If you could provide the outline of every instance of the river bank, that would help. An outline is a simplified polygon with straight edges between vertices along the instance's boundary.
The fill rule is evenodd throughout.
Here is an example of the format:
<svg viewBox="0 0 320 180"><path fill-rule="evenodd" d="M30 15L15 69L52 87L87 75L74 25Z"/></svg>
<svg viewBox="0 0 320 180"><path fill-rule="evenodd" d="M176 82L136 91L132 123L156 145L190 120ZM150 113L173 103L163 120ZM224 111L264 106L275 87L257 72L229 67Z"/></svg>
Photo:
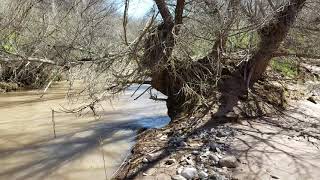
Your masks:
<svg viewBox="0 0 320 180"><path fill-rule="evenodd" d="M144 180L159 179L168 180L173 179L177 180L192 179L248 179L252 180L261 179L316 179L320 176L319 172L320 166L320 133L319 129L320 125L320 101L319 83L313 82L303 84L305 86L293 85L289 85L288 88L291 93L287 95L293 98L287 101L288 105L285 110L266 114L262 116L248 118L239 118L235 124L227 120L224 124L222 118L218 121L211 118L211 116L185 118L173 120L169 125L164 128L155 130L148 130L139 135L137 142L133 149L131 158L121 167L121 171L114 179L146 179ZM312 102L311 97L318 102Z"/></svg>

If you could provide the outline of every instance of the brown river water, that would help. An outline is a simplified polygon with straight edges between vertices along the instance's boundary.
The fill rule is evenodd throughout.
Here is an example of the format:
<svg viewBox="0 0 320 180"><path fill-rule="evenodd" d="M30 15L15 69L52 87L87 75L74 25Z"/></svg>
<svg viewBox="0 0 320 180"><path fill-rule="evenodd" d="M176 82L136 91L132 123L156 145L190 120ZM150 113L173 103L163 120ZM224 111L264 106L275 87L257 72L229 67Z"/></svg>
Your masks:
<svg viewBox="0 0 320 180"><path fill-rule="evenodd" d="M101 103L100 110L98 116L94 116L92 112L85 113L81 115L62 112L61 107L68 106L69 102L66 98L66 84L60 82L48 90L46 95L40 98L39 91L24 91L0 94L0 179L7 180L41 179L78 180L85 180L92 179L99 180L110 179L119 166L129 153L134 141L137 130L143 127L151 128L165 126L170 120L167 116L165 103L156 102L149 99L149 95L147 94L136 100L131 96L137 87L131 87L116 99L112 100L112 103L108 102ZM52 109L59 112L54 113L55 126L56 132L56 138L54 138L52 118ZM143 92L146 87L145 85L136 94Z"/></svg>

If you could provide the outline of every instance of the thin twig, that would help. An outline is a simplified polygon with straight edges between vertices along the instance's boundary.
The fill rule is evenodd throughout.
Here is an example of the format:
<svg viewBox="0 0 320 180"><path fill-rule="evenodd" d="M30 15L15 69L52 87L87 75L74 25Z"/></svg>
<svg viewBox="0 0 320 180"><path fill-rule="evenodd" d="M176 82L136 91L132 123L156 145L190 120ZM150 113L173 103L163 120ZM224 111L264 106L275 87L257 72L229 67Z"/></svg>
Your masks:
<svg viewBox="0 0 320 180"><path fill-rule="evenodd" d="M151 86L149 87L142 93L140 95L133 100L136 100L142 96L144 94L151 88L153 88Z"/></svg>

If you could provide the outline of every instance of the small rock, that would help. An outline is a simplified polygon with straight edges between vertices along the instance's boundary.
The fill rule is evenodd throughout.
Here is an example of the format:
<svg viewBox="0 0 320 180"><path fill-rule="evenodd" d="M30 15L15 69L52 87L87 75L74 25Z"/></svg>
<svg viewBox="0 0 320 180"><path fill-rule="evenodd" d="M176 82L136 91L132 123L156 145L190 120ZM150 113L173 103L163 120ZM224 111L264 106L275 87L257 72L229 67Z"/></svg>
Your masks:
<svg viewBox="0 0 320 180"><path fill-rule="evenodd" d="M216 152L221 153L221 152L220 148L216 147Z"/></svg>
<svg viewBox="0 0 320 180"><path fill-rule="evenodd" d="M146 170L145 173L149 175L150 176L151 176L157 173L158 169L156 168L150 168Z"/></svg>
<svg viewBox="0 0 320 180"><path fill-rule="evenodd" d="M315 104L317 104L316 99L315 101L314 96L313 98L312 96L307 99L307 100Z"/></svg>
<svg viewBox="0 0 320 180"><path fill-rule="evenodd" d="M221 168L217 168L216 171L219 173L223 173L225 171Z"/></svg>
<svg viewBox="0 0 320 180"><path fill-rule="evenodd" d="M193 152L192 150L192 154L195 155L199 155L199 151L194 150Z"/></svg>
<svg viewBox="0 0 320 180"><path fill-rule="evenodd" d="M279 179L279 177L272 175L269 176L273 179Z"/></svg>
<svg viewBox="0 0 320 180"><path fill-rule="evenodd" d="M189 146L198 148L204 145L203 144L202 142L198 142L190 141L192 142L188 143Z"/></svg>
<svg viewBox="0 0 320 180"><path fill-rule="evenodd" d="M209 143L210 150L211 150L215 151L216 149L217 146L218 148L218 144L217 144L213 142L211 143Z"/></svg>
<svg viewBox="0 0 320 180"><path fill-rule="evenodd" d="M213 160L211 166L217 166L218 164L218 162Z"/></svg>
<svg viewBox="0 0 320 180"><path fill-rule="evenodd" d="M143 158L142 162L143 160L143 163L148 163L149 162L147 158Z"/></svg>
<svg viewBox="0 0 320 180"><path fill-rule="evenodd" d="M200 171L199 174L199 178L204 179L208 178L208 174L206 172L202 171Z"/></svg>
<svg viewBox="0 0 320 180"><path fill-rule="evenodd" d="M188 158L186 160L184 160L188 163L186 164L193 165L195 164L193 160Z"/></svg>
<svg viewBox="0 0 320 180"><path fill-rule="evenodd" d="M203 156L208 157L210 153L211 154L212 153L208 150L209 151L206 151L200 155Z"/></svg>
<svg viewBox="0 0 320 180"><path fill-rule="evenodd" d="M168 136L167 138L167 135L164 135L160 137L160 140L167 140Z"/></svg>
<svg viewBox="0 0 320 180"><path fill-rule="evenodd" d="M236 176L232 176L231 179L232 180L239 180L241 179Z"/></svg>
<svg viewBox="0 0 320 180"><path fill-rule="evenodd" d="M174 159L169 159L164 163L167 165L171 165L176 163L176 160Z"/></svg>
<svg viewBox="0 0 320 180"><path fill-rule="evenodd" d="M157 174L152 177L152 179L163 180L167 180L171 179L171 176L165 173L159 173L161 174Z"/></svg>
<svg viewBox="0 0 320 180"><path fill-rule="evenodd" d="M202 164L198 164L197 167L197 169L202 169L206 166L205 165L201 163Z"/></svg>
<svg viewBox="0 0 320 180"><path fill-rule="evenodd" d="M162 151L159 151L155 153L150 153L146 155L146 159L150 162L151 162L158 158L162 153Z"/></svg>
<svg viewBox="0 0 320 180"><path fill-rule="evenodd" d="M212 180L225 180L224 176L222 176L218 174L212 174L214 175L210 175L209 179Z"/></svg>
<svg viewBox="0 0 320 180"><path fill-rule="evenodd" d="M225 132L222 131L224 130L219 130L216 135L218 137L223 137L227 136L227 133Z"/></svg>
<svg viewBox="0 0 320 180"><path fill-rule="evenodd" d="M214 154L210 154L209 157L209 158L215 162L219 162L219 157L218 156Z"/></svg>
<svg viewBox="0 0 320 180"><path fill-rule="evenodd" d="M184 166L187 165L187 162L185 161L181 162L180 161L180 165Z"/></svg>
<svg viewBox="0 0 320 180"><path fill-rule="evenodd" d="M237 159L233 156L226 156L219 160L219 164L224 167L233 168L237 167L238 166Z"/></svg>
<svg viewBox="0 0 320 180"><path fill-rule="evenodd" d="M143 176L147 176L149 174L143 173Z"/></svg>
<svg viewBox="0 0 320 180"><path fill-rule="evenodd" d="M216 174L216 171L215 170L210 168L209 170L208 168L208 172L206 172L209 176L210 177L212 175Z"/></svg>
<svg viewBox="0 0 320 180"><path fill-rule="evenodd" d="M184 168L182 166L177 169L177 174L181 174L181 173Z"/></svg>
<svg viewBox="0 0 320 180"><path fill-rule="evenodd" d="M183 141L181 142L180 143L180 147L185 147L189 145L185 142Z"/></svg>
<svg viewBox="0 0 320 180"><path fill-rule="evenodd" d="M311 126L313 128L318 128L318 125L316 123L312 123Z"/></svg>
<svg viewBox="0 0 320 180"><path fill-rule="evenodd" d="M196 169L192 167L187 167L182 170L181 175L187 179L192 179L196 177L197 175L198 177L198 173Z"/></svg>
<svg viewBox="0 0 320 180"><path fill-rule="evenodd" d="M204 147L200 150L203 152L206 152L210 150L210 147Z"/></svg>
<svg viewBox="0 0 320 180"><path fill-rule="evenodd" d="M172 178L170 179L175 180L188 180L186 178L180 175L175 175L170 177Z"/></svg>
<svg viewBox="0 0 320 180"><path fill-rule="evenodd" d="M207 157L205 156L201 156L197 158L199 159L197 161L203 162L203 163L207 161Z"/></svg>
<svg viewBox="0 0 320 180"><path fill-rule="evenodd" d="M178 136L179 137L175 137L171 138L171 141L175 143L179 143L183 141L183 138Z"/></svg>

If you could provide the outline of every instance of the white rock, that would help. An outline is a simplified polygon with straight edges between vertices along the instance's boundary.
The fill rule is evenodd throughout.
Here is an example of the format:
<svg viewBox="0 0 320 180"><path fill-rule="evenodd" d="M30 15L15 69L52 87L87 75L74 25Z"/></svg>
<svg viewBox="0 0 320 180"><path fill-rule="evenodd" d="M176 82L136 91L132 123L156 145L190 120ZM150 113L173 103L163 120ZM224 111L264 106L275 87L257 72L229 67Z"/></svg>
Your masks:
<svg viewBox="0 0 320 180"><path fill-rule="evenodd" d="M183 140L180 144L181 147L185 147L189 145L185 142Z"/></svg>
<svg viewBox="0 0 320 180"><path fill-rule="evenodd" d="M187 179L192 179L198 176L198 172L197 172L196 168L191 167L187 167L182 170L181 175Z"/></svg>
<svg viewBox="0 0 320 180"><path fill-rule="evenodd" d="M218 156L214 154L210 154L209 157L210 159L216 162L219 162L219 157Z"/></svg>
<svg viewBox="0 0 320 180"><path fill-rule="evenodd" d="M159 173L155 174L153 177L147 178L150 179L165 180L170 180L171 178L171 176L165 173Z"/></svg>
<svg viewBox="0 0 320 180"><path fill-rule="evenodd" d="M149 162L147 158L143 158L142 162L143 160L143 163L148 163Z"/></svg>
<svg viewBox="0 0 320 180"><path fill-rule="evenodd" d="M197 164L197 169L203 169L205 167L203 163L199 164Z"/></svg>
<svg viewBox="0 0 320 180"><path fill-rule="evenodd" d="M188 159L184 160L188 163L186 164L193 165L195 164L193 160L191 159L186 158Z"/></svg>
<svg viewBox="0 0 320 180"><path fill-rule="evenodd" d="M170 178L173 180L188 180L186 178L180 175L175 175Z"/></svg>
<svg viewBox="0 0 320 180"><path fill-rule="evenodd" d="M233 156L226 156L219 160L219 164L224 167L233 168L237 167L238 163L237 164L237 159Z"/></svg>
<svg viewBox="0 0 320 180"><path fill-rule="evenodd" d="M164 135L160 137L160 140L167 140L168 136L167 138L167 135Z"/></svg>
<svg viewBox="0 0 320 180"><path fill-rule="evenodd" d="M220 148L216 147L216 152L221 153L221 152Z"/></svg>
<svg viewBox="0 0 320 180"><path fill-rule="evenodd" d="M200 150L203 152L206 152L210 150L210 147L204 147Z"/></svg>
<svg viewBox="0 0 320 180"><path fill-rule="evenodd" d="M199 153L200 152L195 150L193 151L192 152L193 155L198 155Z"/></svg>
<svg viewBox="0 0 320 180"><path fill-rule="evenodd" d="M146 155L146 159L150 162L154 161L156 159L161 155L162 151L159 151L155 153L150 153Z"/></svg>
<svg viewBox="0 0 320 180"><path fill-rule="evenodd" d="M183 167L179 167L177 170L177 174L181 174L181 173L184 168Z"/></svg>
<svg viewBox="0 0 320 180"><path fill-rule="evenodd" d="M208 175L206 172L202 171L200 171L199 174L199 178L204 179L205 179L209 176Z"/></svg>
<svg viewBox="0 0 320 180"><path fill-rule="evenodd" d="M219 146L214 142L210 142L212 143L209 143L209 146L211 150L217 150L215 148Z"/></svg>
<svg viewBox="0 0 320 180"><path fill-rule="evenodd" d="M200 162L204 162L203 163L207 161L208 158L205 156L200 156L199 159L200 157Z"/></svg>
<svg viewBox="0 0 320 180"><path fill-rule="evenodd" d="M206 157L210 155L212 153L209 151L206 151L200 155L202 156L206 156Z"/></svg>
<svg viewBox="0 0 320 180"><path fill-rule="evenodd" d="M216 154L216 155L220 160L222 157L220 154Z"/></svg>

